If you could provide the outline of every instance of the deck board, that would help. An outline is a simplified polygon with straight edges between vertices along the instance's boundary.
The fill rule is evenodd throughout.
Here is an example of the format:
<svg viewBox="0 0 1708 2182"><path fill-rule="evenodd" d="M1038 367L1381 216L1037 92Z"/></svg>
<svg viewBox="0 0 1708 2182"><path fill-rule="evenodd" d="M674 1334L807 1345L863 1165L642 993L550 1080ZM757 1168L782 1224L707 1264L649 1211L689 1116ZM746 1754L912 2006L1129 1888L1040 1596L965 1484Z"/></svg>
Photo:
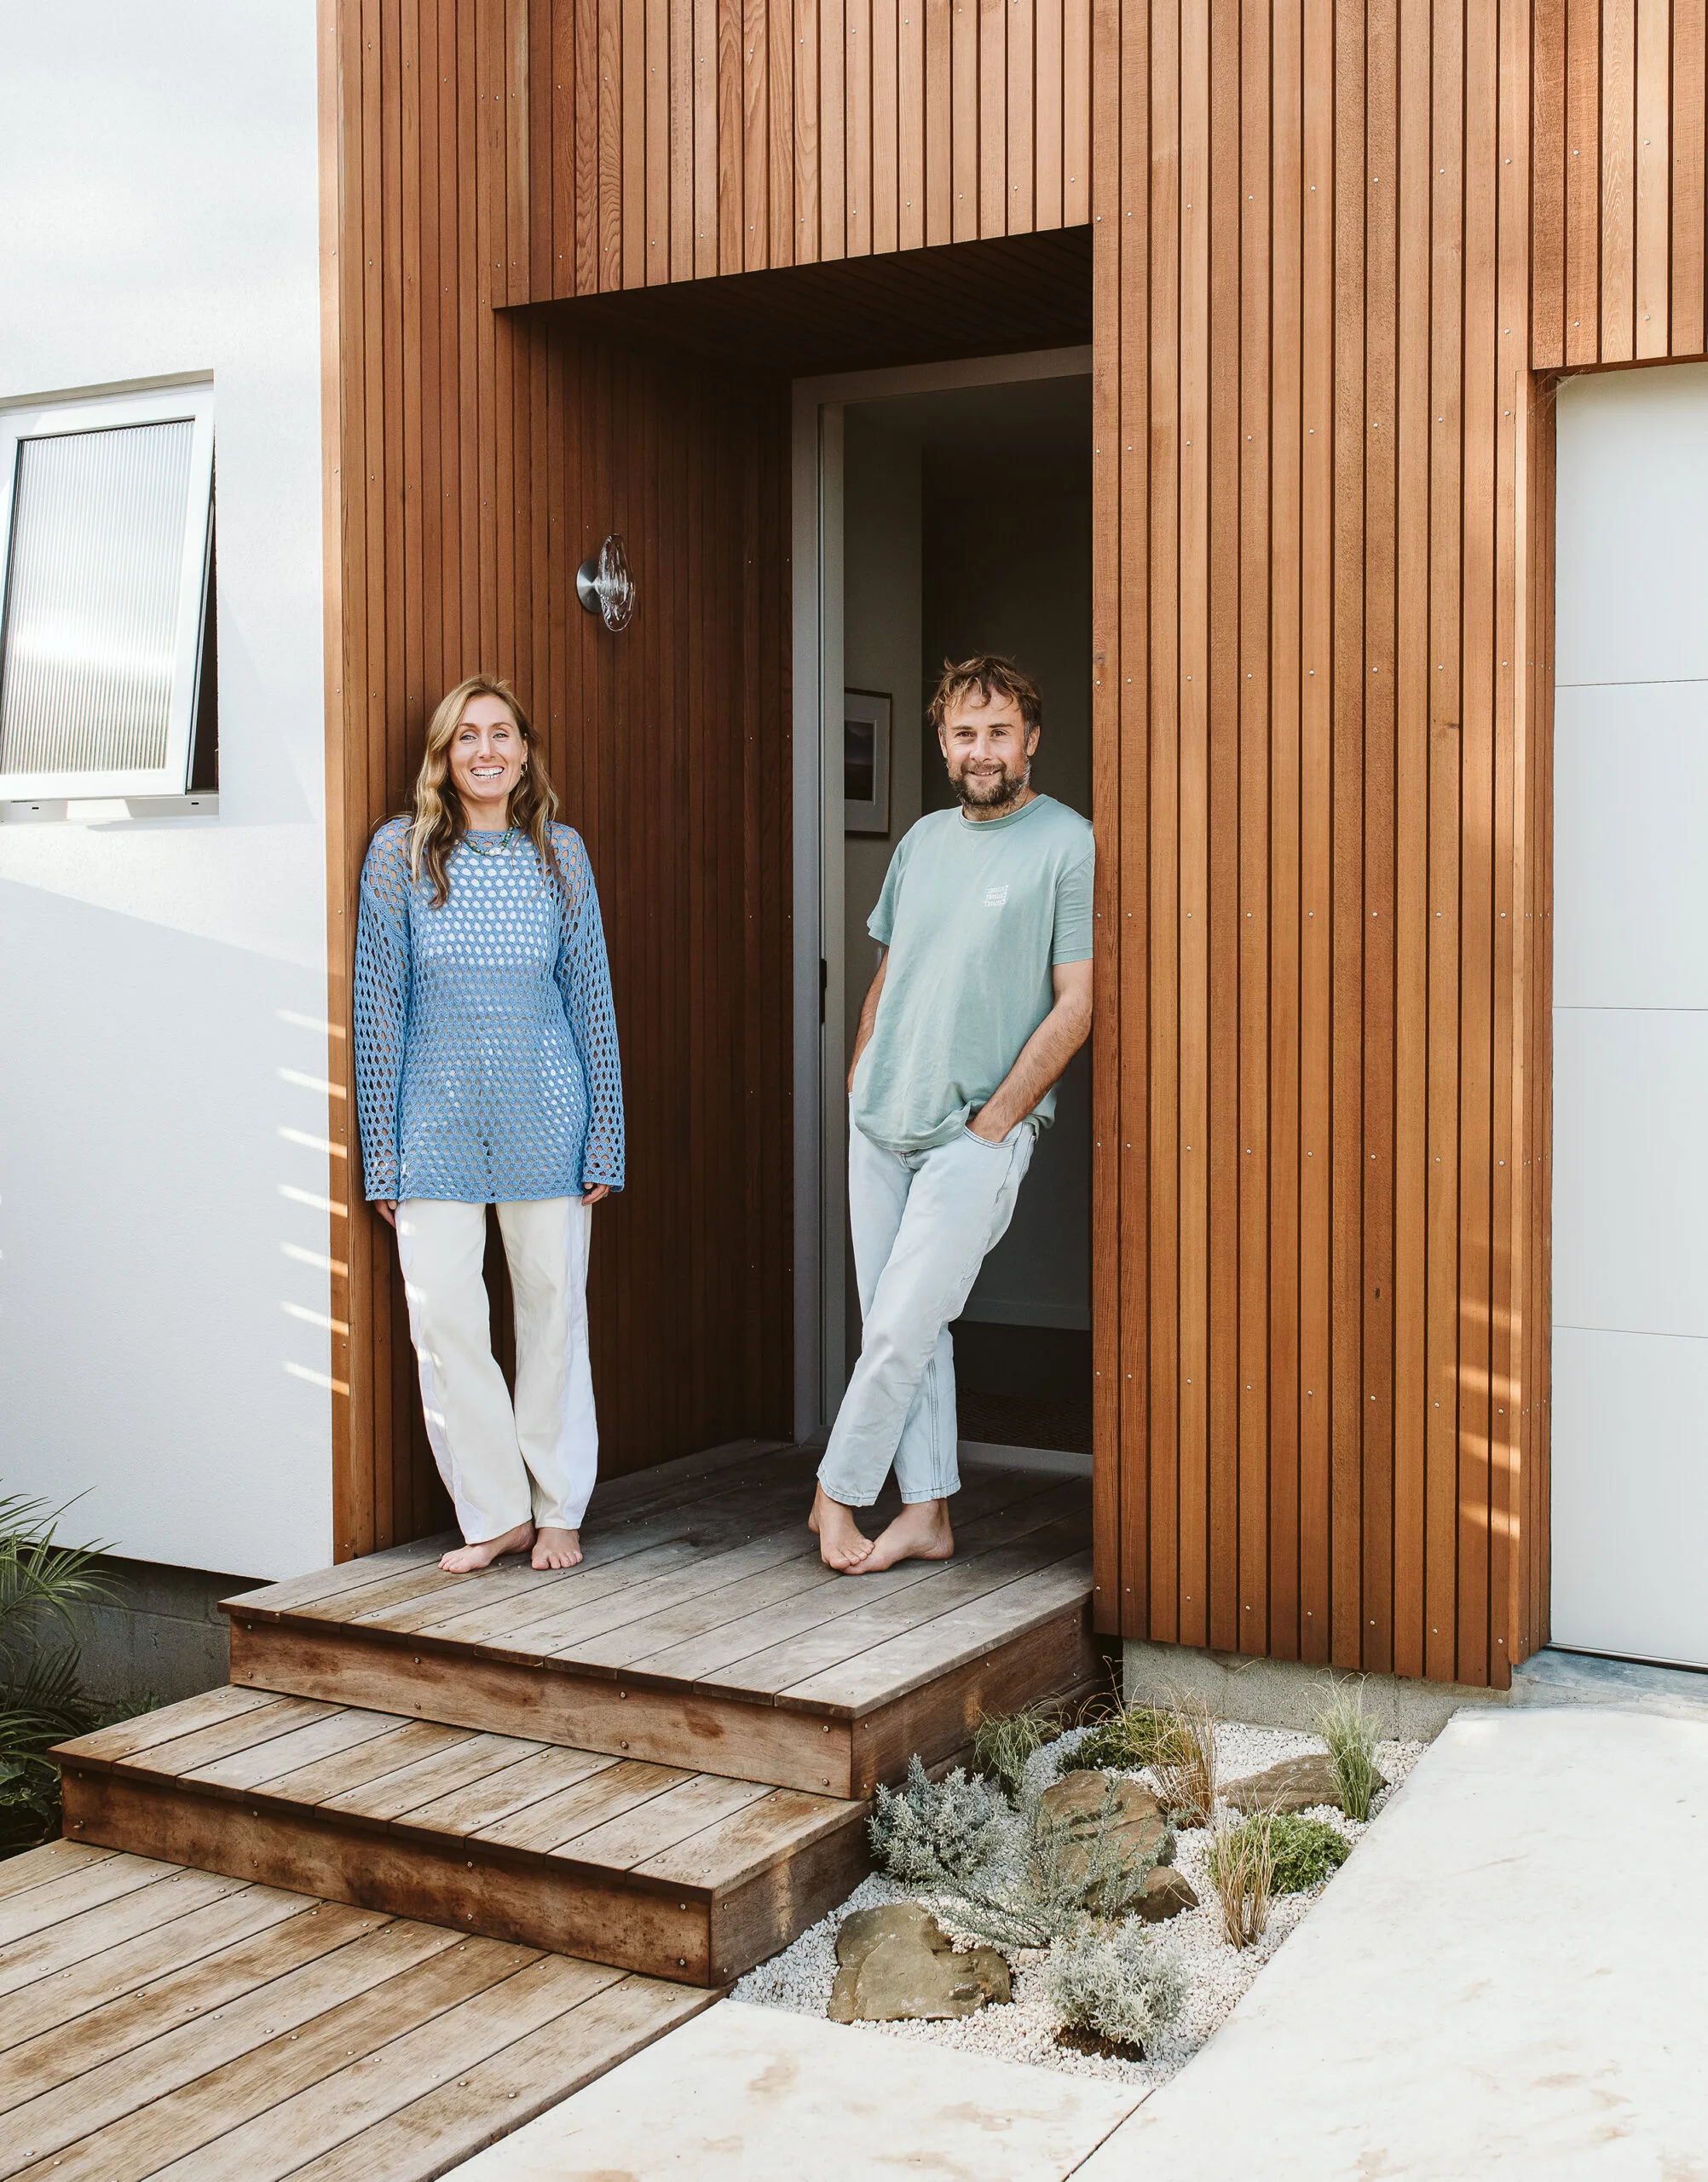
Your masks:
<svg viewBox="0 0 1708 2182"><path fill-rule="evenodd" d="M313 1802L326 1801L389 1775L468 1739L470 1730L416 1719L273 1780L274 1791ZM376 1718L397 1717L374 1713Z"/></svg>
<svg viewBox="0 0 1708 2182"><path fill-rule="evenodd" d="M40 1967L7 1989L14 2002L4 2012L0 2035L9 2046L45 2034L147 1986L149 2010L158 2008L161 2023L171 2022L181 1989L189 2010L207 2004L205 1994L195 1994L188 1972L206 1956L228 1952L314 1906L300 1894L197 1871L185 1876L232 1890L188 1914L169 1915L171 1906L147 1895L128 1898L138 1907L170 1920L106 1941L83 1931L95 1913L57 1929L55 1937L78 1959L63 1966L44 1957Z"/></svg>
<svg viewBox="0 0 1708 2182"><path fill-rule="evenodd" d="M863 1797L890 1761L902 1706L929 1763L960 1747L978 1706L1093 1681L1099 1669L1090 1625L1090 1485L1084 1480L969 1463L956 1504L957 1552L946 1564L909 1563L862 1579L827 1571L804 1521L817 1458L811 1450L736 1451L649 1487L636 1480L590 1510L580 1567L540 1573L518 1559L467 1576L448 1576L419 1557L371 1556L369 1580L315 1598L311 1582L261 1590L227 1603L233 1622L233 1677L241 1683L392 1712L837 1796ZM935 1677L944 1684L937 1713L918 1694ZM1077 1611L1083 1626L1076 1648L1059 1625ZM990 1666L987 1687L968 1671L981 1656ZM815 1741L807 1715L828 1730Z"/></svg>
<svg viewBox="0 0 1708 2182"><path fill-rule="evenodd" d="M172 1863L135 1856L121 1862L113 1858L101 1859L68 1873L61 1872L34 1887L0 1901L0 1945L25 1937L63 1922L68 1918L169 1878L176 1868Z"/></svg>
<svg viewBox="0 0 1708 2182"><path fill-rule="evenodd" d="M456 1743L364 1784L325 1798L326 1809L378 1819L389 1819L430 1808L545 1752L546 1746L493 1733L475 1733Z"/></svg>
<svg viewBox="0 0 1708 2182"><path fill-rule="evenodd" d="M563 1746L545 1746L512 1763L494 1764L489 1771L454 1791L427 1801L401 1803L385 1814L407 1819L411 1824L446 1831L476 1833L540 1803L617 1762L609 1754L589 1752Z"/></svg>
<svg viewBox="0 0 1708 2182"><path fill-rule="evenodd" d="M187 1870L170 1874L158 1890L138 1890L0 1948L0 1997L23 1985L71 1968L89 1954L110 1951L159 1927L163 1917L180 1923L193 1913L234 1892L241 1883L224 1876Z"/></svg>
<svg viewBox="0 0 1708 2182"><path fill-rule="evenodd" d="M1084 1595L1090 1583L1089 1551L1024 1571L1018 1579L786 1688L782 1694L787 1703L813 1707L834 1706L860 1712L880 1701L892 1701L972 1660L1011 1634L1018 1622L1026 1624L1060 1610Z"/></svg>
<svg viewBox="0 0 1708 2182"><path fill-rule="evenodd" d="M0 2173L35 2182L424 2182L552 2104L709 2003L714 1994L592 1963L245 1883L188 1909L203 1874L63 1843L0 1866L9 1897L54 1895L63 1908L70 1865L134 1867L128 1892L68 1914L57 1927L71 1969L41 1973L0 1999ZM162 1909L159 1928L140 1931L115 1923L117 1903L148 1899Z"/></svg>
<svg viewBox="0 0 1708 2182"><path fill-rule="evenodd" d="M710 1983L750 1967L719 1935L789 1936L831 1905L868 1867L863 1804L615 1754L478 1732L366 1782L317 1799L288 1790L297 1771L260 1781L234 1750L216 1767L174 1768L170 1752L193 1747L203 1729L186 1738L164 1738L143 1752L113 1754L103 1733L61 1746L66 1828L75 1838L153 1854L156 1865L91 1863L0 1903L27 1935L84 1908L182 1883L181 1865L307 1891L367 1911L435 1922L502 1942L603 1960L620 1969ZM800 1885L764 1888L763 1917L740 1897L799 1851L813 1852ZM265 1707L220 1725L229 1736L246 1720L261 1753L277 1745ZM388 1718L362 1749L408 1732ZM354 1742L369 1722L359 1717L347 1731Z"/></svg>

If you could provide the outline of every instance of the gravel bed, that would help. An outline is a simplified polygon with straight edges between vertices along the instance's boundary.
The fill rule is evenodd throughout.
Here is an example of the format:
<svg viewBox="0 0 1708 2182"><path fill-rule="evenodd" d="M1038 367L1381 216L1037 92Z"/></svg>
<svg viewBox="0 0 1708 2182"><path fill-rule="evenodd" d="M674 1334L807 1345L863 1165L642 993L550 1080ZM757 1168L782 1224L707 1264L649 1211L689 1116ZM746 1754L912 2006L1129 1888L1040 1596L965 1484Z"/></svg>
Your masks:
<svg viewBox="0 0 1708 2182"><path fill-rule="evenodd" d="M1055 2043L1056 2023L1042 1995L1042 1952L1020 1951L1011 1956L1014 1998L1010 2005L987 2006L963 2020L886 2023L868 2026L894 2036L1134 2085L1147 2093L1168 2080L1206 2043L1334 1876L1308 1892L1275 1896L1262 1940L1241 1952L1228 1942L1204 1868L1207 1831L1180 1831L1175 1863L1200 1896L1200 1906L1154 1928L1158 1945L1175 1949L1190 1974L1191 1987L1180 2014L1138 2063L1078 2052ZM855 1910L917 1897L881 1873L874 1873L837 1909L801 1935L789 1948L747 1974L733 1989L735 2000L821 2017L825 2014L836 1969L834 1938L842 1919ZM1324 1749L1320 1739L1308 1733L1219 1723L1218 1770L1229 1784L1288 1758ZM1390 1786L1376 1799L1373 1816L1379 1813L1423 1752L1420 1742L1387 1741L1378 1746L1377 1761ZM1087 1729L1073 1729L1037 1753L1032 1766L1046 1781L1053 1777L1058 1755L1076 1744ZM1330 1806L1311 1814L1326 1820L1354 1844L1366 1829ZM1149 1772L1140 1769L1128 1776L1154 1788ZM951 1919L939 1914L946 1930L955 1931Z"/></svg>

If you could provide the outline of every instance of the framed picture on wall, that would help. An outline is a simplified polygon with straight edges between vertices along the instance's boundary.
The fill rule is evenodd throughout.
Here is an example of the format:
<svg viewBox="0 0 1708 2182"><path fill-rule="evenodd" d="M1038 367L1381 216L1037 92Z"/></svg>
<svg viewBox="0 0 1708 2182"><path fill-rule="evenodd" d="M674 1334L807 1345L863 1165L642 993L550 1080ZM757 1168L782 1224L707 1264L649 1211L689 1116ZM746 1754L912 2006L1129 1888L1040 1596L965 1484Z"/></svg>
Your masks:
<svg viewBox="0 0 1708 2182"><path fill-rule="evenodd" d="M843 784L845 834L886 835L890 829L890 754L892 701L890 694L851 689L845 691Z"/></svg>

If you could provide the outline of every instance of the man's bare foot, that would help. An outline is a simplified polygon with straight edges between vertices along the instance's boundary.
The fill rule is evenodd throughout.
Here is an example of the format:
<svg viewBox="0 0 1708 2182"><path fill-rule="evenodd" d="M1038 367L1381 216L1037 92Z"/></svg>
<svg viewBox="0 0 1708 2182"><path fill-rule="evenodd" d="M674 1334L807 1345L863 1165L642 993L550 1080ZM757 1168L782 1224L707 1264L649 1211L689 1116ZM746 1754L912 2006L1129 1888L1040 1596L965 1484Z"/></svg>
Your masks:
<svg viewBox="0 0 1708 2182"><path fill-rule="evenodd" d="M863 1567L873 1545L859 1529L851 1510L828 1497L821 1485L816 1486L808 1527L820 1538L822 1559L826 1566L843 1573L851 1573Z"/></svg>
<svg viewBox="0 0 1708 2182"><path fill-rule="evenodd" d="M472 1573L483 1569L504 1554L525 1551L532 1543L534 1534L533 1523L528 1521L493 1539L468 1544L442 1555L439 1566L443 1572L454 1573Z"/></svg>
<svg viewBox="0 0 1708 2182"><path fill-rule="evenodd" d="M861 1573L875 1573L907 1559L947 1560L955 1551L947 1499L937 1499L904 1506L900 1513L880 1534L861 1565Z"/></svg>
<svg viewBox="0 0 1708 2182"><path fill-rule="evenodd" d="M568 1569L580 1563L582 1558L578 1530L559 1527L541 1525L536 1533L532 1557L532 1566L535 1570Z"/></svg>

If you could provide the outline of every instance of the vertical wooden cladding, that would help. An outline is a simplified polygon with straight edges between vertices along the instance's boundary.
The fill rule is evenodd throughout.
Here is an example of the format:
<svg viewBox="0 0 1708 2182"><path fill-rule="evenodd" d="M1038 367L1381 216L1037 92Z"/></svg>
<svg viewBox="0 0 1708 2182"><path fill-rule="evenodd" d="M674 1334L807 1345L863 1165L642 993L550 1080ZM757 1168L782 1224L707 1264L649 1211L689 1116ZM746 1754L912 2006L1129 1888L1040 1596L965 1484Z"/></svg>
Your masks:
<svg viewBox="0 0 1708 2182"><path fill-rule="evenodd" d="M1090 0L483 0L505 11L510 78L505 95L508 165L505 301L518 303L1059 228L1087 221L1090 184Z"/></svg>
<svg viewBox="0 0 1708 2182"><path fill-rule="evenodd" d="M1105 984L1119 1016L1099 1028L1098 1367L1103 1472L1098 1580L1100 1623L1128 1636L1497 1686L1546 1633L1547 805L1552 413L1530 371L1532 22L1526 0L1099 1L1095 55L1099 780Z"/></svg>
<svg viewBox="0 0 1708 2182"><path fill-rule="evenodd" d="M1535 0L1533 364L1539 369L1700 355L1705 349L1705 268L1708 266L1708 204L1705 204L1705 170L1708 168L1708 14L1704 0Z"/></svg>
<svg viewBox="0 0 1708 2182"><path fill-rule="evenodd" d="M788 935L787 394L579 338L539 317L505 312L507 248L527 230L512 149L524 116L527 51L503 0L349 0L323 17L323 88L337 367L329 377L330 528L342 617L329 765L335 1198L352 1192L347 985L361 863L373 823L402 805L429 711L444 689L477 665L512 678L544 736L564 813L588 840L611 950L628 1095L630 1188L596 1220L591 1311L605 1468L619 1471L747 1433L788 1429L791 1249ZM359 1206L337 1233L336 1538L342 1556L432 1528L441 1504L424 1443L390 1232ZM641 597L632 628L614 640L574 601L575 565L612 528L626 532ZM627 1L599 14L600 47L648 12ZM563 21L584 38L596 27L586 15Z"/></svg>

